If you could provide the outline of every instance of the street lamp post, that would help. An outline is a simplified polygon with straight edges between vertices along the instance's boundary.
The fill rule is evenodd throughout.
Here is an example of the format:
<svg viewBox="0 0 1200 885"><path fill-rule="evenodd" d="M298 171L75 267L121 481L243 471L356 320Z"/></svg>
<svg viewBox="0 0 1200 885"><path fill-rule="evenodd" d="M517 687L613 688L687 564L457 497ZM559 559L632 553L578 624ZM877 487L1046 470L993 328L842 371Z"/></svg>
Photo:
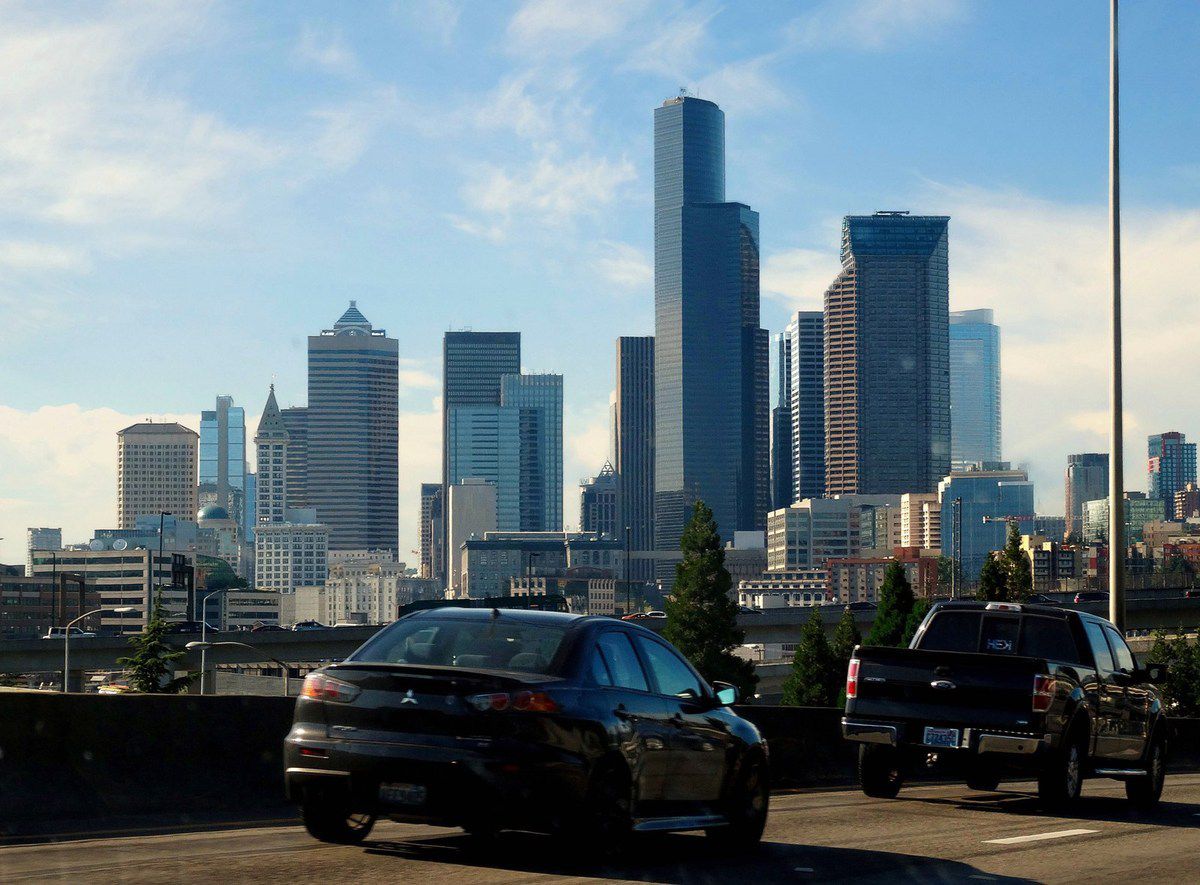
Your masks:
<svg viewBox="0 0 1200 885"><path fill-rule="evenodd" d="M63 693L68 693L69 679L69 650L70 630L72 626L90 616L106 612L122 614L135 610L130 606L112 608L101 608L84 613L68 623L64 629L64 652L63 675Z"/></svg>
<svg viewBox="0 0 1200 885"><path fill-rule="evenodd" d="M200 650L202 658L209 648L226 647L241 647L263 655L261 650L249 644L236 641L222 641L211 643L204 641L193 641L186 644L185 648L190 651ZM283 675L283 696L290 696L288 665L280 660L264 654L264 659L272 661L281 667Z"/></svg>
<svg viewBox="0 0 1200 885"><path fill-rule="evenodd" d="M1120 215L1119 142L1118 0L1110 0L1110 125L1109 212L1111 247L1111 313L1112 339L1110 456L1109 519L1110 554L1109 561L1109 619L1122 633L1125 627L1125 545L1123 459L1123 417Z"/></svg>
<svg viewBox="0 0 1200 885"><path fill-rule="evenodd" d="M201 634L201 662L200 685L200 694L204 696L206 688L206 651L208 646L206 634L207 628L207 602L209 598L225 592L231 588L221 588L205 595L202 599L200 608Z"/></svg>
<svg viewBox="0 0 1200 885"><path fill-rule="evenodd" d="M625 588L625 615L630 614L631 601L630 596L629 566L631 527L627 525L624 528L625 548L624 552L623 573Z"/></svg>

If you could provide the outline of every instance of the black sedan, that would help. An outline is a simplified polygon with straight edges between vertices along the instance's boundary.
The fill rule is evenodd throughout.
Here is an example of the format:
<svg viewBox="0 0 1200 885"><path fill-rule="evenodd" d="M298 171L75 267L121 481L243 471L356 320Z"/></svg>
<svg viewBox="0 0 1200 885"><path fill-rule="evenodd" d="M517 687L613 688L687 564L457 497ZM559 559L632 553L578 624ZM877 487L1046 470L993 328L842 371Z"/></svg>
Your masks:
<svg viewBox="0 0 1200 885"><path fill-rule="evenodd" d="M749 848L760 841L769 807L768 748L754 726L731 710L737 689L721 682L710 687L672 646L648 629L621 620L538 611L444 608L413 612L382 630L344 661L308 675L285 744L287 797L300 804L309 834L326 842L357 843L366 837L377 818L460 827L479 837L509 829L564 834L595 848L616 850L637 832L701 830L731 847Z"/></svg>

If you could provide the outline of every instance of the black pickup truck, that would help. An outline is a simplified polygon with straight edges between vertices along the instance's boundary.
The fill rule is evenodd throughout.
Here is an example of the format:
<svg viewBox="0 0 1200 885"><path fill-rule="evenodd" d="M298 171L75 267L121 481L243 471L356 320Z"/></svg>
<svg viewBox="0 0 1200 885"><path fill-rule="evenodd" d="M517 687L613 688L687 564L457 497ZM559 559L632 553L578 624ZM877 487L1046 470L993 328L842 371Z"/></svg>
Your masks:
<svg viewBox="0 0 1200 885"><path fill-rule="evenodd" d="M858 773L863 792L872 797L895 798L907 773L929 765L961 775L972 789L992 791L1006 773L1036 775L1040 800L1060 807L1078 798L1084 777L1107 777L1125 781L1128 799L1143 806L1157 803L1163 787L1169 729L1159 691L1153 686L1166 672L1160 665L1139 666L1122 637L1110 622L1087 613L1041 605L952 601L935 603L908 648L859 646L849 666L843 731L846 738L860 743Z"/></svg>

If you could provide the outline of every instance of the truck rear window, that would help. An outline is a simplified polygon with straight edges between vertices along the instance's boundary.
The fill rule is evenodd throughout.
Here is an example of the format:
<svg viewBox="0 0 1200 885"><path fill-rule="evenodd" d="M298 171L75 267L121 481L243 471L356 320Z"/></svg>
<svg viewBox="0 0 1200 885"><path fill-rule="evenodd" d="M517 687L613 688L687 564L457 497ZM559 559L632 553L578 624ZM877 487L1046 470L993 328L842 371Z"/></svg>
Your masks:
<svg viewBox="0 0 1200 885"><path fill-rule="evenodd" d="M933 617L920 640L918 648L954 652L971 652L1040 658L1067 663L1078 663L1079 655L1067 622L1063 619L1029 614L1018 616L969 611L941 611Z"/></svg>

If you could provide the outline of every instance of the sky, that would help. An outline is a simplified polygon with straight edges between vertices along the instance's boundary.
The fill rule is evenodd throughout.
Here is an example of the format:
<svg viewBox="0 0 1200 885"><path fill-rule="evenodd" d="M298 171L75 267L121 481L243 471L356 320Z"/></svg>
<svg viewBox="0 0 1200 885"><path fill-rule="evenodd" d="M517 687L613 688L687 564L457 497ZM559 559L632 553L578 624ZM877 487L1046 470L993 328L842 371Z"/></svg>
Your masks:
<svg viewBox="0 0 1200 885"><path fill-rule="evenodd" d="M1003 455L1031 471L1040 512L1060 515L1066 454L1107 450L1107 3L946 0L851 0L749 4L666 0L316 3L296 2L0 3L0 562L22 562L26 526L62 526L68 543L115 524L116 430L149 417L197 425L218 394L232 394L254 427L273 381L282 406L306 401L305 337L333 324L350 300L401 343L401 558L415 545L419 483L440 477L440 344L445 329L520 330L525 370L565 375L565 521L578 522L576 479L595 473L606 458L616 336L652 333L652 109L682 88L719 103L727 116L727 196L761 212L762 325L777 333L794 310L816 308L837 270L841 216L891 208L950 215L950 308L993 307L1002 329ZM1127 487L1145 488L1145 435L1173 428L1200 438L1195 354L1200 332L1200 119L1195 62L1200 45L1200 4L1180 0L1123 5L1122 72Z"/></svg>

